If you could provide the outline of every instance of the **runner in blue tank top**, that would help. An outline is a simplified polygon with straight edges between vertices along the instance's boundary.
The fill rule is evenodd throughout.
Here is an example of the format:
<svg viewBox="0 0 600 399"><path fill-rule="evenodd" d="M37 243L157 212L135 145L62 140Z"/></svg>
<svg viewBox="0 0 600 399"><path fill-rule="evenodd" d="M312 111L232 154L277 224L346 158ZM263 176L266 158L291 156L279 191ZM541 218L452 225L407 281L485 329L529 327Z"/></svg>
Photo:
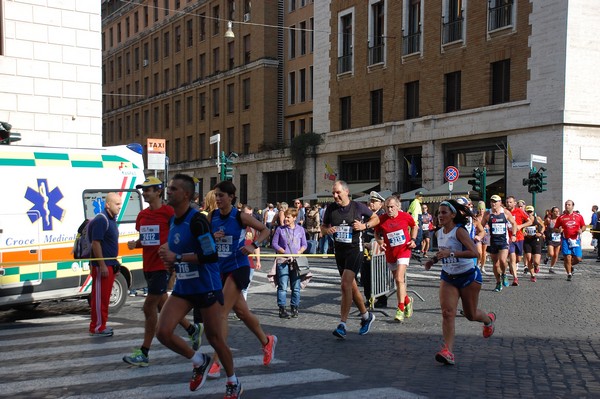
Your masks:
<svg viewBox="0 0 600 399"><path fill-rule="evenodd" d="M270 364L274 356L277 337L273 335L266 335L261 326L259 320L249 309L242 292L250 284L250 269L248 255L253 254L261 242L269 238L269 230L264 225L249 214L239 212L234 205L236 200L236 188L231 181L222 181L214 187L217 205L218 208L209 215L211 230L215 238L223 285L224 303L222 319L225 340L227 336L228 313L233 309L236 314L255 335L261 343L263 350L263 364L266 366ZM246 227L250 226L259 232L258 238L252 243L244 246ZM219 378L221 369L216 361L208 375L212 378Z"/></svg>
<svg viewBox="0 0 600 399"><path fill-rule="evenodd" d="M218 260L214 239L210 232L210 228L206 217L189 207L195 191L194 180L189 176L177 173L170 182L167 188L168 203L174 208L175 215L171 222L168 241L159 248L159 255L166 266L174 268L177 274L177 280L172 294L165 303L159 317L157 336L160 342L175 352L191 360L193 364L193 372L189 390L195 391L204 384L212 362L211 357L195 351L180 337L173 332L181 319L193 308L199 308L204 322L206 338L218 354L227 373L226 395L237 397L242 391L241 384L234 373L233 358L222 329L222 306L224 301L219 277Z"/></svg>

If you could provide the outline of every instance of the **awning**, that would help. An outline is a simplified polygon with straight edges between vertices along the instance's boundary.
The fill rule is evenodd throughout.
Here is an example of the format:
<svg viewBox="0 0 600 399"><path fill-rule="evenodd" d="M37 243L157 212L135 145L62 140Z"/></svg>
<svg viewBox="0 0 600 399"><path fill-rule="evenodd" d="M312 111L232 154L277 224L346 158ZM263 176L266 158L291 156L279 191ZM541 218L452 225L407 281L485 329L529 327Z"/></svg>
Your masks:
<svg viewBox="0 0 600 399"><path fill-rule="evenodd" d="M423 197L423 202L440 202L446 199L450 196L449 186L448 181L440 186L426 192ZM472 190L471 186L467 181L473 178L469 177L464 177L456 180L453 185L453 189L451 193L453 197L460 196L469 195ZM486 186L492 185L505 177L496 175L494 176L487 176L486 182Z"/></svg>
<svg viewBox="0 0 600 399"><path fill-rule="evenodd" d="M354 195L371 191L373 188L379 185L379 182L372 182L370 183L348 183L349 193L350 195Z"/></svg>
<svg viewBox="0 0 600 399"><path fill-rule="evenodd" d="M354 200L354 201L361 202L367 202L367 204L370 200L370 194L368 194L355 199ZM380 191L379 194L384 198L385 198L389 197L392 193L392 191L390 190L383 190L385 191Z"/></svg>
<svg viewBox="0 0 600 399"><path fill-rule="evenodd" d="M322 198L333 198L331 190L324 190L319 192L308 195L298 198L298 199L303 201L318 200Z"/></svg>
<svg viewBox="0 0 600 399"><path fill-rule="evenodd" d="M423 192L424 195L428 193L427 189L421 187L401 194L401 201L411 201L415 199L415 193L419 191ZM360 202L370 202L370 193L361 197L354 199L355 201ZM383 190L378 193L384 198L391 196L393 192L390 190Z"/></svg>

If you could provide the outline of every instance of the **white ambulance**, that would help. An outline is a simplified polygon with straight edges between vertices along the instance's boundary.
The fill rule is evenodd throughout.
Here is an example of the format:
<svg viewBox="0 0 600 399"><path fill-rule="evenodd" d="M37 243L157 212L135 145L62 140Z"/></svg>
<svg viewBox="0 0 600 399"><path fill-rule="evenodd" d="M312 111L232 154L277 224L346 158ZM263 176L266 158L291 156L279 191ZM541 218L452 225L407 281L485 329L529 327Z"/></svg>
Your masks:
<svg viewBox="0 0 600 399"><path fill-rule="evenodd" d="M72 253L74 241L78 228L85 218L91 218L103 209L107 192L118 192L122 197L122 209L117 218L120 233L119 260L122 266L120 275L116 278L111 297L111 313L119 310L124 304L130 287L144 287L141 250L128 250L126 242L139 236L135 230L135 219L142 206L142 198L135 186L145 181L142 148L138 143L129 145L91 149L76 149L4 145L0 145L0 185L3 189L0 199L0 309L35 306L42 301L87 297L91 291L91 279L88 260L74 260Z"/></svg>

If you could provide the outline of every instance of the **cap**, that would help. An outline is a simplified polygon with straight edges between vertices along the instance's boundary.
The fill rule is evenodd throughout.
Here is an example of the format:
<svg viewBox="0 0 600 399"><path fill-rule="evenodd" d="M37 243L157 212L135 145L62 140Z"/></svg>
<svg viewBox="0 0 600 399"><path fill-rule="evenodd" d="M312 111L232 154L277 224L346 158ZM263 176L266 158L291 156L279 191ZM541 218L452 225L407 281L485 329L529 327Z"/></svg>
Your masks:
<svg viewBox="0 0 600 399"><path fill-rule="evenodd" d="M423 192L421 191L417 191L415 194L415 196L422 196L423 194Z"/></svg>
<svg viewBox="0 0 600 399"><path fill-rule="evenodd" d="M464 206L467 206L469 202L467 198L463 197L460 197L456 199L456 202Z"/></svg>
<svg viewBox="0 0 600 399"><path fill-rule="evenodd" d="M525 211L527 212L532 211L530 212L534 212L534 210L535 210L533 206L529 205L525 207Z"/></svg>
<svg viewBox="0 0 600 399"><path fill-rule="evenodd" d="M151 187L155 186L162 190L163 186L163 182L159 179L155 177L151 176L147 177L145 181L141 184L137 185L136 186L137 189Z"/></svg>
<svg viewBox="0 0 600 399"><path fill-rule="evenodd" d="M370 200L374 200L381 201L381 202L385 201L385 197L384 199L377 191L371 191L370 194Z"/></svg>
<svg viewBox="0 0 600 399"><path fill-rule="evenodd" d="M501 197L497 195L492 195L490 198L491 200L495 202L500 201L501 201Z"/></svg>
<svg viewBox="0 0 600 399"><path fill-rule="evenodd" d="M520 204L525 205L526 203L526 201L521 199L522 200L518 200L517 203L517 204L522 205Z"/></svg>

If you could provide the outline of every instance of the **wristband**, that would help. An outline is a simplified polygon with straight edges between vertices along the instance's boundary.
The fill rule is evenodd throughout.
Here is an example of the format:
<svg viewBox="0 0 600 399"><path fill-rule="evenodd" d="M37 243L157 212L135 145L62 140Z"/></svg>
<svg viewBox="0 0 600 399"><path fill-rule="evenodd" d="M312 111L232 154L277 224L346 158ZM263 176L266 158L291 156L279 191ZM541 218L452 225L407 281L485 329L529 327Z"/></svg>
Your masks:
<svg viewBox="0 0 600 399"><path fill-rule="evenodd" d="M175 261L177 262L181 262L182 260L182 254L176 254L175 257Z"/></svg>
<svg viewBox="0 0 600 399"><path fill-rule="evenodd" d="M256 248L254 249L258 249L259 247L258 243L255 241L254 241L250 244L252 245Z"/></svg>

